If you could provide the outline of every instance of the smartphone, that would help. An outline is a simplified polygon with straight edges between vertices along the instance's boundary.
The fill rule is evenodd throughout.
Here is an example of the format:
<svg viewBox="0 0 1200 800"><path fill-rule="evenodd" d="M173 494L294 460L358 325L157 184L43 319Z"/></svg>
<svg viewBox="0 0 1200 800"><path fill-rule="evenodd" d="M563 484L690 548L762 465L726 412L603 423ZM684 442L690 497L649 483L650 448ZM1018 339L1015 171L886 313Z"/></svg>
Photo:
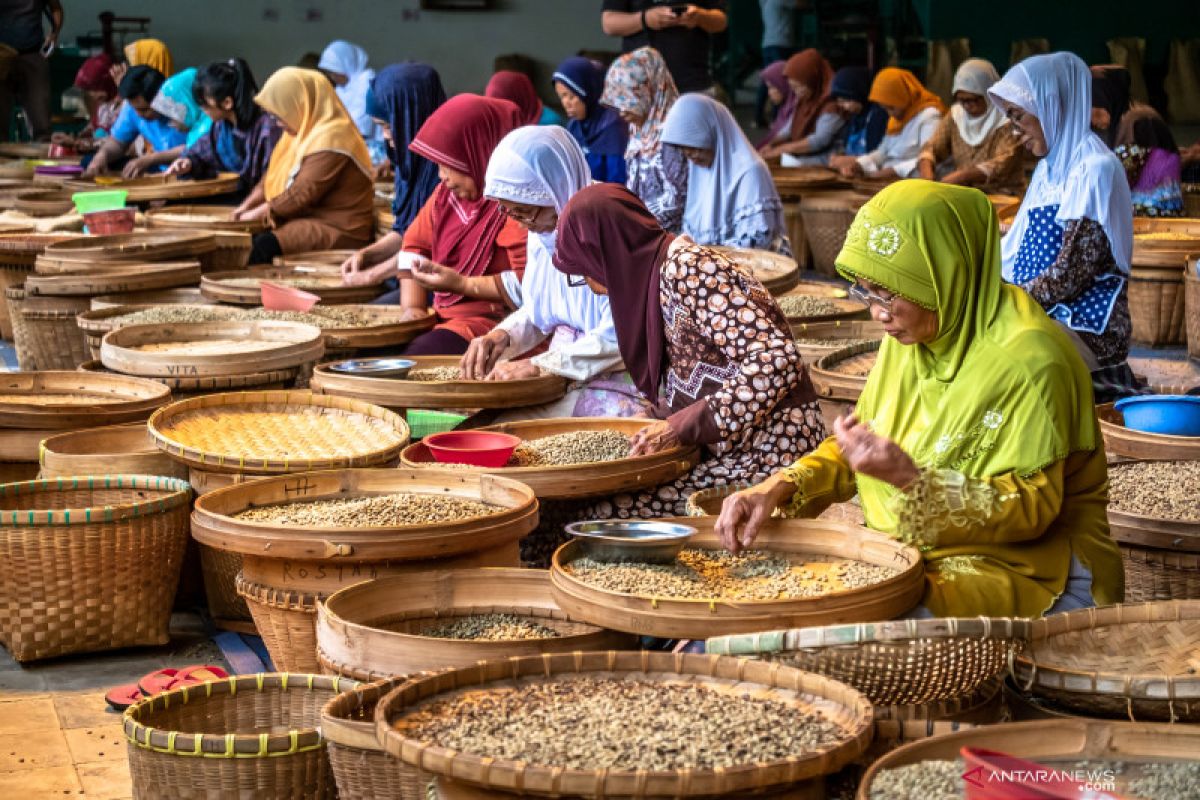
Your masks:
<svg viewBox="0 0 1200 800"><path fill-rule="evenodd" d="M689 8L689 4L673 4L669 7L673 13L678 16L685 14Z"/></svg>
<svg viewBox="0 0 1200 800"><path fill-rule="evenodd" d="M50 41L43 45L40 51L43 58L48 58L52 55L56 48L57 44L55 41Z"/></svg>

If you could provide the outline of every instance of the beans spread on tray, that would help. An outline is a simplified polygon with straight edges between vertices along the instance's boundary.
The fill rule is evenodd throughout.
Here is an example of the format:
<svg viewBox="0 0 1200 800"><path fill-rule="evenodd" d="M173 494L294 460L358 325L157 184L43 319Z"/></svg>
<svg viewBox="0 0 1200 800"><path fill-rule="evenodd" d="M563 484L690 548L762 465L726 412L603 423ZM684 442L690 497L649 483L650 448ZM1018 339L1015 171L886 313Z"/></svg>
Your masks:
<svg viewBox="0 0 1200 800"><path fill-rule="evenodd" d="M798 294L796 295L786 295L775 299L786 316L790 318L799 317L815 317L832 315L843 311L837 304L826 298Z"/></svg>
<svg viewBox="0 0 1200 800"><path fill-rule="evenodd" d="M241 520L307 527L338 527L342 528L403 526L457 521L500 513L506 509L502 507L476 501L442 495L400 493L378 496L312 501L265 506L240 512L234 517Z"/></svg>
<svg viewBox="0 0 1200 800"><path fill-rule="evenodd" d="M108 404L128 402L131 398L106 395L81 393L61 394L42 394L0 394L0 404L21 404L38 406L43 405L85 405Z"/></svg>
<svg viewBox="0 0 1200 800"><path fill-rule="evenodd" d="M814 597L877 583L896 574L895 570L862 562L815 555L792 559L784 555L762 551L748 551L735 555L725 551L685 548L673 564L656 564L633 562L604 562L585 557L570 562L568 569L578 580L601 589L633 595L686 599L714 599L730 601L773 600Z"/></svg>
<svg viewBox="0 0 1200 800"><path fill-rule="evenodd" d="M199 323L221 321L284 321L314 325L320 328L350 328L367 327L379 323L371 317L356 311L333 306L312 308L309 312L283 311L273 311L262 308L246 309L212 306L164 305L125 314L110 319L115 325Z"/></svg>
<svg viewBox="0 0 1200 800"><path fill-rule="evenodd" d="M1110 506L1115 510L1136 515L1189 522L1200 522L1200 461L1174 461L1152 462L1147 461L1109 466Z"/></svg>
<svg viewBox="0 0 1200 800"><path fill-rule="evenodd" d="M533 466L557 466L610 461L628 457L631 448L629 439L622 432L611 430L586 430L565 433L525 441L518 446L509 462L510 466L528 467Z"/></svg>
<svg viewBox="0 0 1200 800"><path fill-rule="evenodd" d="M559 632L540 623L534 618L505 613L486 613L469 615L447 620L439 620L417 630L418 635L429 637L462 640L491 641L544 639L560 637Z"/></svg>
<svg viewBox="0 0 1200 800"><path fill-rule="evenodd" d="M436 700L393 723L396 729L407 737L464 753L569 769L666 770L722 768L787 759L830 746L846 736L843 728L817 712L776 700L717 690L702 685L586 677L543 681L462 692L444 700Z"/></svg>
<svg viewBox="0 0 1200 800"><path fill-rule="evenodd" d="M420 382L432 382L461 380L461 369L456 366L441 366L439 367L429 367L413 369L406 374L406 380Z"/></svg>

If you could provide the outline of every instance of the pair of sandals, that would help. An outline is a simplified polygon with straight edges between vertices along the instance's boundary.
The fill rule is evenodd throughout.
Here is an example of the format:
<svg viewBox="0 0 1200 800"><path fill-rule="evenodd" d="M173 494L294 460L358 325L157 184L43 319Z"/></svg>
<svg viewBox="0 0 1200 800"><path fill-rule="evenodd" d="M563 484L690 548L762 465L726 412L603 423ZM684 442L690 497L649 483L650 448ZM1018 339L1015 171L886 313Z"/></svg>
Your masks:
<svg viewBox="0 0 1200 800"><path fill-rule="evenodd" d="M197 685L210 681L228 678L229 674L219 666L211 665L193 665L181 669L167 668L150 673L144 676L135 683L117 687L106 693L105 700L112 709L119 712L142 700L164 692L183 687Z"/></svg>

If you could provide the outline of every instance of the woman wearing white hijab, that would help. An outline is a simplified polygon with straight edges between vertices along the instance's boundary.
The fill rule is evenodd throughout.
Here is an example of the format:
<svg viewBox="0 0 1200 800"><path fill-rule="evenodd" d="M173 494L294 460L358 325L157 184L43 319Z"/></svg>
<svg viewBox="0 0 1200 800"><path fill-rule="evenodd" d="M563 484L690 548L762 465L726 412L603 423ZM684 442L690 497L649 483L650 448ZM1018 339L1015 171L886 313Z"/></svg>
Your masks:
<svg viewBox="0 0 1200 800"><path fill-rule="evenodd" d="M1020 193L1023 152L1017 136L1000 108L989 99L988 91L1001 77L988 60L974 58L966 60L957 70L953 84L954 104L922 151L919 160L919 176L928 180L937 180L938 166L948 161L953 165L952 170L940 178L941 182L977 187L990 192Z"/></svg>
<svg viewBox="0 0 1200 800"><path fill-rule="evenodd" d="M1022 286L1053 318L1067 328L1092 372L1099 403L1110 380L1132 383L1126 361L1131 330L1127 291L1133 244L1133 212L1129 187L1121 162L1091 130L1091 74L1083 61L1073 54L1062 52L1032 57L1017 64L988 91L993 101L1004 109L1026 148L1041 159L1009 233L1002 240L1003 276L1008 281Z"/></svg>
<svg viewBox="0 0 1200 800"><path fill-rule="evenodd" d="M688 189L682 231L698 244L761 249L791 255L782 205L768 167L725 106L705 95L687 94L678 99L666 116L661 141L680 149L689 162Z"/></svg>
<svg viewBox="0 0 1200 800"><path fill-rule="evenodd" d="M336 93L371 149L373 163L377 161L375 150L383 152L382 135L367 109L367 95L371 82L375 76L375 71L368 66L369 56L363 48L343 40L334 40L323 50L317 69L325 73L334 84Z"/></svg>
<svg viewBox="0 0 1200 800"><path fill-rule="evenodd" d="M487 334L473 340L461 361L464 375L475 379L506 380L553 372L574 382L573 389L561 400L543 407L508 413L503 420L569 416L643 416L648 410L628 376L619 351L608 297L594 293L586 284L575 285L552 265L558 216L574 194L593 182L585 154L570 133L558 126L529 126L512 131L500 141L487 166L484 196L497 201L505 212L528 229L526 269L520 282L505 275L505 290L520 307ZM549 350L529 358L517 358L549 339Z"/></svg>

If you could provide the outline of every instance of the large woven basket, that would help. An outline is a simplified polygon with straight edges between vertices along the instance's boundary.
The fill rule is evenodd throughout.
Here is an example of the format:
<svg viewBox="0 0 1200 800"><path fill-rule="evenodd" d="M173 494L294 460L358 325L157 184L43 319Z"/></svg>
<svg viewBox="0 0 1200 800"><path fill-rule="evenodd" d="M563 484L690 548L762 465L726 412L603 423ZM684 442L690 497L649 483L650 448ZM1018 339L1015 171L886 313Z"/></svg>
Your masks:
<svg viewBox="0 0 1200 800"><path fill-rule="evenodd" d="M237 592L237 578L242 566L242 558L241 554L202 545L198 545L200 553L200 562L208 609L218 628L237 627L230 623L248 623L252 618L246 600Z"/></svg>
<svg viewBox="0 0 1200 800"><path fill-rule="evenodd" d="M796 784L835 772L861 755L870 739L873 713L865 697L842 683L791 668L744 659L642 651L553 654L483 662L474 666L417 676L395 689L379 702L375 716L378 739L388 754L431 773L493 791L543 797L624 798L744 797L784 790ZM820 708L825 718L843 727L843 738L827 747L782 761L755 762L750 754L746 763L717 770L639 771L616 769L584 770L495 758L488 753L457 752L430 742L407 738L395 725L415 708L466 692L576 678L629 680L700 685L719 693L768 698L802 709ZM631 728L631 737L641 733Z"/></svg>
<svg viewBox="0 0 1200 800"><path fill-rule="evenodd" d="M188 537L190 487L183 481L166 477L118 475L41 480L0 486L0 563L7 565L0 572L0 640L18 662L69 654L167 643L169 619Z"/></svg>
<svg viewBox="0 0 1200 800"><path fill-rule="evenodd" d="M1013 651L1019 649L1030 633L1028 620L982 617L978 618L938 618L817 627L720 637L707 640L706 651L718 655L755 656L822 674L848 684L865 693L875 704L908 705L955 699L975 693L1004 669Z"/></svg>
<svg viewBox="0 0 1200 800"><path fill-rule="evenodd" d="M1187 341L1187 349L1189 356L1195 359L1200 359L1200 277L1197 277L1197 258L1190 261L1184 277L1185 309L1185 329Z"/></svg>
<svg viewBox="0 0 1200 800"><path fill-rule="evenodd" d="M127 709L123 718L134 797L143 800L186 798L288 798L292 800L323 800L337 796L324 738L320 729L321 707L343 690L356 687L356 682L336 677L277 673L235 677L162 693L139 702Z"/></svg>
<svg viewBox="0 0 1200 800"><path fill-rule="evenodd" d="M1129 279L1128 298L1133 340L1152 346L1178 345L1185 342L1185 304L1182 266L1185 260L1180 256L1154 256L1135 260Z"/></svg>
<svg viewBox="0 0 1200 800"><path fill-rule="evenodd" d="M1200 600L1116 605L1057 614L1034 621L1028 648L1015 656L1011 671L1019 688L1080 714L1141 720L1200 722L1200 676L1197 672L1197 655L1200 651Z"/></svg>
<svg viewBox="0 0 1200 800"><path fill-rule="evenodd" d="M836 275L835 261L844 243L845 237L859 209L866 199L863 195L850 191L837 191L808 196L801 199L800 208L805 232L813 258L812 266L816 271L830 275Z"/></svg>
<svg viewBox="0 0 1200 800"><path fill-rule="evenodd" d="M1192 599L1200 601L1200 553L1176 552L1121 543L1119 547L1121 552L1125 577L1125 598L1126 603Z"/></svg>
<svg viewBox="0 0 1200 800"><path fill-rule="evenodd" d="M329 756L340 800L376 800L383 797L398 800L427 800L427 791L431 778L420 770L386 754L378 743L374 718L376 705L391 691L406 681L407 677L397 677L360 685L340 694L326 703L321 712L321 729L328 743Z"/></svg>
<svg viewBox="0 0 1200 800"><path fill-rule="evenodd" d="M5 290L5 297L13 329L14 345L21 370L73 370L82 362L88 360L87 342L75 323L75 316L88 308L86 298L62 297L27 298L24 289L14 286Z"/></svg>

